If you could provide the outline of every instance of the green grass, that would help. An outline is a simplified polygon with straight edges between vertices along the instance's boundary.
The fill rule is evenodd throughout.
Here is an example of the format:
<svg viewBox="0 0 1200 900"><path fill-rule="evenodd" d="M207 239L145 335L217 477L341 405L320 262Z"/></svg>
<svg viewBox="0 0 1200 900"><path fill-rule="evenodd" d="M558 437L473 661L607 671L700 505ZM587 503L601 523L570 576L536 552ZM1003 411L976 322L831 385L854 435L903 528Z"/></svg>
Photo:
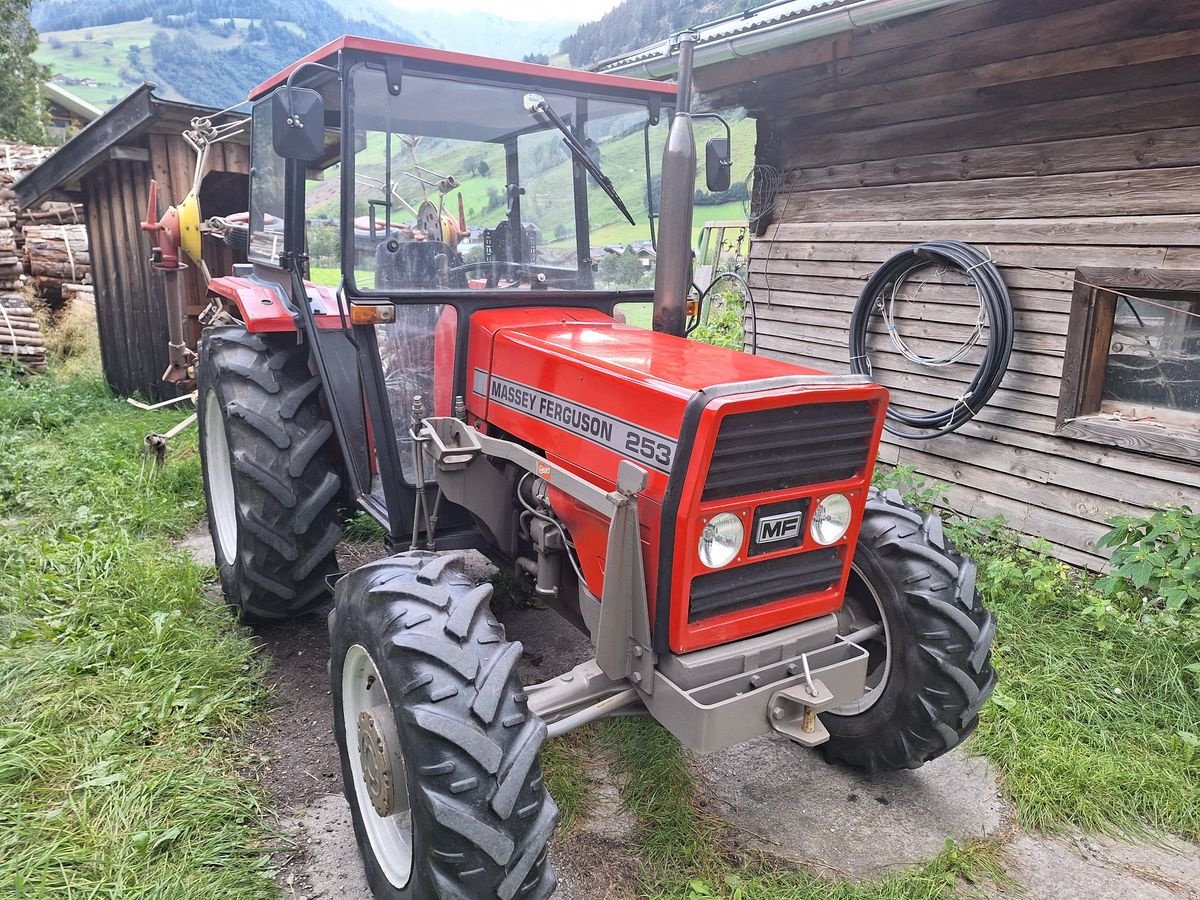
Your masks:
<svg viewBox="0 0 1200 900"><path fill-rule="evenodd" d="M1046 553L1022 548L1002 533L992 537L980 525L955 528L960 545L980 561L978 586L998 622L993 658L1001 681L982 714L980 730L968 748L991 759L1001 771L1005 793L1014 802L1024 827L1057 830L1073 826L1100 832L1169 831L1194 841L1200 839L1200 754L1195 743L1200 724L1200 631L1196 618L1177 622L1117 616L1097 594L1094 579L1053 560Z"/></svg>
<svg viewBox="0 0 1200 900"><path fill-rule="evenodd" d="M259 800L240 730L258 708L264 690L251 642L233 629L226 610L201 596L202 583L210 574L169 543L199 516L202 504L194 439L187 432L175 439L163 469L143 468L142 436L178 422L180 412L144 413L114 398L94 376L59 382L47 376L21 384L0 373L0 521L6 538L0 544L0 895L13 897L266 898L277 895L262 851Z"/></svg>

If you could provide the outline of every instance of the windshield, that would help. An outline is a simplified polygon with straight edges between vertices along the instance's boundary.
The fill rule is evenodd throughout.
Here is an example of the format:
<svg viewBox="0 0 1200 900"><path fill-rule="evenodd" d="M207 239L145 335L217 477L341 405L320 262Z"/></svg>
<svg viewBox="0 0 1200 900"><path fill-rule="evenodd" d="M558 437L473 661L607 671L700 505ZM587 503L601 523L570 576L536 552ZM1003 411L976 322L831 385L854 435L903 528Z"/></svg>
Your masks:
<svg viewBox="0 0 1200 900"><path fill-rule="evenodd" d="M404 72L399 95L390 94L384 70L360 65L352 72L350 128L354 129L353 186L352 272L346 273L358 290L386 292L544 290L647 290L652 288L654 261L646 158L656 173L667 128L665 110L658 125L652 125L646 100L555 93L537 85L514 86ZM612 197L614 192L627 205L632 225ZM545 104L531 110L531 90ZM558 126L565 126L574 141L569 141Z"/></svg>

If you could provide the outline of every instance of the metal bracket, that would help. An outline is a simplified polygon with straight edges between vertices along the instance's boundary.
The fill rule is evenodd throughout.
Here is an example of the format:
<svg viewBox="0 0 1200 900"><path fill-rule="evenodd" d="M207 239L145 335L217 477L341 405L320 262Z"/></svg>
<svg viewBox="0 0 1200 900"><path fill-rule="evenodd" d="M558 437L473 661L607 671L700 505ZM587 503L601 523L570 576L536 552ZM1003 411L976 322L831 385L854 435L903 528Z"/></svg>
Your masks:
<svg viewBox="0 0 1200 900"><path fill-rule="evenodd" d="M795 684L774 693L769 703L770 719L773 728L805 747L813 747L830 740L829 732L817 717L817 713L833 706L836 701L834 695L822 681L809 678L802 684Z"/></svg>
<svg viewBox="0 0 1200 900"><path fill-rule="evenodd" d="M652 692L655 657L652 648L648 603L636 496L645 487L648 475L645 470L628 461L621 461L618 471L618 489L609 495L615 506L609 532L599 626L596 638L598 665L612 679L628 678L636 687L648 694Z"/></svg>
<svg viewBox="0 0 1200 900"><path fill-rule="evenodd" d="M391 96L399 96L402 90L403 74L404 70L403 59L385 56L384 65L388 91Z"/></svg>

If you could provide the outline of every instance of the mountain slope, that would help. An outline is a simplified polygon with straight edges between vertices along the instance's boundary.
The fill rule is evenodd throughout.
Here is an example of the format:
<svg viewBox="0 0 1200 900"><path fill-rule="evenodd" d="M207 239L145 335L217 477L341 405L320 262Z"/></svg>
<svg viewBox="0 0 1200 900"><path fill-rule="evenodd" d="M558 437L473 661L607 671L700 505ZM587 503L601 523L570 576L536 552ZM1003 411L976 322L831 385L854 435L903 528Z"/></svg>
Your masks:
<svg viewBox="0 0 1200 900"><path fill-rule="evenodd" d="M570 9L564 6L562 19L514 20L500 15L474 11L459 12L433 6L419 10L387 0L329 0L346 17L391 28L400 28L418 36L425 43L452 51L517 59L529 54L548 54L557 50L562 39L580 26L582 18L570 16Z"/></svg>
<svg viewBox="0 0 1200 900"><path fill-rule="evenodd" d="M702 24L746 8L746 0L626 0L596 21L584 24L562 40L561 50L569 56L571 66L584 67L664 38L681 29Z"/></svg>
<svg viewBox="0 0 1200 900"><path fill-rule="evenodd" d="M43 39L36 58L64 79L67 87L93 103L109 107L145 79L159 84L161 95L223 108L244 99L248 89L317 47L342 34L351 33L413 43L428 43L401 27L351 18L325 0L96 0L87 4L68 0L42 0L34 5L33 20Z"/></svg>

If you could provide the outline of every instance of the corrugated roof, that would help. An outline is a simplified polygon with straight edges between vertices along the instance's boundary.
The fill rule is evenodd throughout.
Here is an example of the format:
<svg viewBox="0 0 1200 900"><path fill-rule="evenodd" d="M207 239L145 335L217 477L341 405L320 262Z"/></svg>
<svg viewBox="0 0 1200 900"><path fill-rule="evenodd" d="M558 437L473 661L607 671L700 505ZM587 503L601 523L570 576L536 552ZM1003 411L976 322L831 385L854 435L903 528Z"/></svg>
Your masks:
<svg viewBox="0 0 1200 900"><path fill-rule="evenodd" d="M698 34L697 46L755 30L772 26L816 12L851 4L858 0L777 0L771 3L748 8L744 12L693 27ZM600 61L591 67L596 71L604 71L664 55L668 39L663 39L627 54Z"/></svg>

